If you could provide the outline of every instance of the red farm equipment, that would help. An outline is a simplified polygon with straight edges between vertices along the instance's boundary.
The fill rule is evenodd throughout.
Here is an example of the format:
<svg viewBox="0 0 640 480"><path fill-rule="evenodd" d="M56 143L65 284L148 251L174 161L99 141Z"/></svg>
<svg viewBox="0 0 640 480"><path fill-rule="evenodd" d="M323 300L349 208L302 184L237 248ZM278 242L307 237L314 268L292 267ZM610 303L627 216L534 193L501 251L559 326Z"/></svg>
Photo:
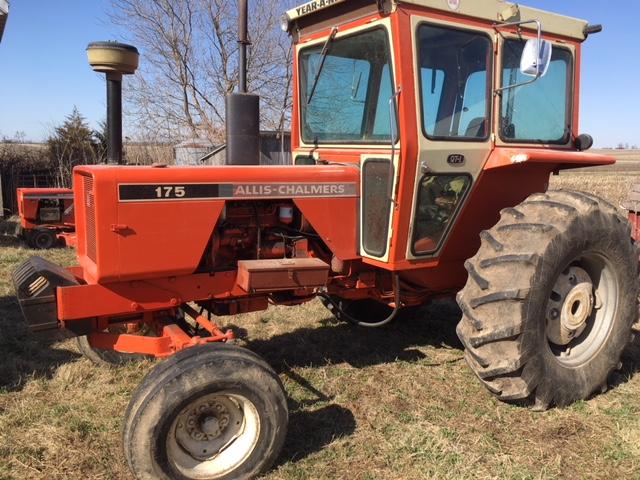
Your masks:
<svg viewBox="0 0 640 480"><path fill-rule="evenodd" d="M61 243L70 247L75 246L75 226L74 195L73 190L61 188L17 188L18 211L20 220L19 234L31 248L42 249L49 249Z"/></svg>
<svg viewBox="0 0 640 480"><path fill-rule="evenodd" d="M141 354L168 359L153 370L135 392L126 414L123 440L127 461L136 478L226 479L255 477L271 466L285 440L288 418L286 397L277 374L257 355L226 342L234 336L211 319L266 309L269 304L297 305L320 297L337 317L367 328L387 325L403 309L455 294L463 314L456 330L466 349L466 361L489 391L501 400L540 408L568 405L600 391L618 365L637 316L638 258L629 223L608 202L578 191L547 191L550 174L561 170L615 163L611 157L586 152L593 140L579 131L580 68L583 42L602 28L583 21L496 0L315 0L286 13L282 26L291 34L295 50L292 127L294 166L259 167L258 97L246 93L246 77L241 70L241 89L227 100L227 166L198 168L91 166L74 169L78 266L66 269L34 257L14 271L17 295L27 323L35 330L63 328L81 337L83 352L102 361L117 361L120 355ZM138 53L131 47L106 42L92 46L88 52L94 68L107 73L111 134L110 157L116 164L122 149L119 99L122 74L134 72ZM242 1L240 55L246 56L246 1Z"/></svg>

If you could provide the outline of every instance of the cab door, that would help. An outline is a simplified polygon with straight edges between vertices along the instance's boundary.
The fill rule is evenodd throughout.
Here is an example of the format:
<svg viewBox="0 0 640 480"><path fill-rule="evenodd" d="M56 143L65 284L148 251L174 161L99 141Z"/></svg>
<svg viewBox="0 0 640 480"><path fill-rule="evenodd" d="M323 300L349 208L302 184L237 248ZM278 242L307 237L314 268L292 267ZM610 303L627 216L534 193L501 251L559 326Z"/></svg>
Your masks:
<svg viewBox="0 0 640 480"><path fill-rule="evenodd" d="M408 259L425 259L437 257L493 147L491 120L492 116L494 48L492 31L443 22L435 23L416 16L413 20L415 33L416 82L418 93L419 151L407 255Z"/></svg>

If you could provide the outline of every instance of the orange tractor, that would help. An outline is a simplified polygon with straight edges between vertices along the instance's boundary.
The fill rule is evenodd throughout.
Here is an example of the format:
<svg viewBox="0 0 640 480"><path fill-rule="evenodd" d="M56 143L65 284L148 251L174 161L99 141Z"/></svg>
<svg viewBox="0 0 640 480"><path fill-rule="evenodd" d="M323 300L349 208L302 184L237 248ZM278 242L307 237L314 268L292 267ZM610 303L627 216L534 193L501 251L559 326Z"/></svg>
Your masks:
<svg viewBox="0 0 640 480"><path fill-rule="evenodd" d="M75 232L74 195L73 190L61 188L17 188L18 211L20 219L19 234L31 248L42 249L49 249L61 243L67 246L75 246Z"/></svg>
<svg viewBox="0 0 640 480"><path fill-rule="evenodd" d="M547 190L550 175L565 169L612 164L612 157L587 153L593 139L579 131L580 68L583 42L601 26L497 0L316 0L287 12L282 22L295 44L292 132L295 166L259 167L259 98L246 92L246 1L242 1L240 47L241 89L227 100L227 166L194 168L95 166L75 168L74 177L79 266L67 269L34 257L14 271L18 299L28 324L38 330L63 328L80 336L82 349L95 360L118 361L124 355L148 355L168 359L153 369L135 392L126 413L123 441L127 461L136 478L224 479L251 478L265 471L275 460L286 436L288 418L286 396L277 374L257 355L228 343L234 336L212 319L266 309L269 304L297 305L319 297L337 317L363 327L380 327L394 320L403 309L455 294L463 314L457 329L470 367L493 395L504 401L543 408L566 405L599 392L619 363L637 317L638 257L629 222L608 203L586 192ZM119 129L119 82L138 65L134 47L105 42L89 47L92 67L107 74L111 129ZM118 163L121 131L111 135L110 158Z"/></svg>

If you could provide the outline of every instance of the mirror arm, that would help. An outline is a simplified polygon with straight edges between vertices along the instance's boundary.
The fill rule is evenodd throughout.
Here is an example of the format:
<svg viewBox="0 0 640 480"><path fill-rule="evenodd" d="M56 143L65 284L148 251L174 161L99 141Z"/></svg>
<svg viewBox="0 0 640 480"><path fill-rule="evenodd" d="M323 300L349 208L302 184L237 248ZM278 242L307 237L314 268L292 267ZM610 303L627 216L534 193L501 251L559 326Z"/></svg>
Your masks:
<svg viewBox="0 0 640 480"><path fill-rule="evenodd" d="M542 23L538 20L528 20L524 21L504 23L499 25L494 25L494 29L497 30L500 28L511 27L516 26L521 27L522 25L535 23L537 27L537 45L538 47L537 58L540 59L542 40ZM538 62L536 65L536 76L532 80L518 84L506 86L506 87L497 88L494 92L494 96L500 95L504 91L528 85L537 81L541 75L540 66Z"/></svg>

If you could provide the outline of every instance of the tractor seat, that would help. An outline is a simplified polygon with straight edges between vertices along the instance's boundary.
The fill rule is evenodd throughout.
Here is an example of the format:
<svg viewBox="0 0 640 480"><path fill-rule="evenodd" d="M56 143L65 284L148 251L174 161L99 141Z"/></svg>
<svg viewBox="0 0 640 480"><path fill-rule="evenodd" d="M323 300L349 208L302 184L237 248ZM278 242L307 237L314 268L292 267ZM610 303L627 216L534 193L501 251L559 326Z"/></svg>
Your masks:
<svg viewBox="0 0 640 480"><path fill-rule="evenodd" d="M430 252L436 250L437 244L432 238L428 237L423 237L414 242L414 251L417 253L421 253Z"/></svg>
<svg viewBox="0 0 640 480"><path fill-rule="evenodd" d="M472 119L467 128L465 133L465 137L472 138L484 138L486 135L486 117L478 117L473 119Z"/></svg>

